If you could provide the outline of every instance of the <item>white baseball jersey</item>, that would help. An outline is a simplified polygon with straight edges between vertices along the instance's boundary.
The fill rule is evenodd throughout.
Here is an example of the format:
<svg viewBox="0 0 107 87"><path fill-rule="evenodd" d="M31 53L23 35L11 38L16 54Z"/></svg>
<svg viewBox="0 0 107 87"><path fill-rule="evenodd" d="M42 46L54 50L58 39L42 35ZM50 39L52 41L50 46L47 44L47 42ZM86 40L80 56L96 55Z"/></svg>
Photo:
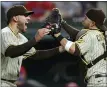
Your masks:
<svg viewBox="0 0 107 87"><path fill-rule="evenodd" d="M98 57L103 54L106 49L105 48L106 44L105 46L105 42L104 35L98 30L89 30L84 34L75 42L79 48L81 53L84 57L86 61L85 63L89 64L90 62L94 60ZM103 59L101 60L93 66L92 67L88 69L87 74L86 76L89 77L96 74L107 73L107 61Z"/></svg>
<svg viewBox="0 0 107 87"><path fill-rule="evenodd" d="M27 38L20 33L19 33L16 35L11 31L9 27L6 27L2 29L2 31L1 36L2 34L1 41L1 77L2 79L13 80L17 80L19 72L20 72L20 69L22 62L23 59L28 57L29 56L33 55L36 51L35 48L32 47L30 50L21 56L15 57L17 58L6 57L5 54L6 49L10 46L13 45L15 46L20 45L27 42L29 40Z"/></svg>

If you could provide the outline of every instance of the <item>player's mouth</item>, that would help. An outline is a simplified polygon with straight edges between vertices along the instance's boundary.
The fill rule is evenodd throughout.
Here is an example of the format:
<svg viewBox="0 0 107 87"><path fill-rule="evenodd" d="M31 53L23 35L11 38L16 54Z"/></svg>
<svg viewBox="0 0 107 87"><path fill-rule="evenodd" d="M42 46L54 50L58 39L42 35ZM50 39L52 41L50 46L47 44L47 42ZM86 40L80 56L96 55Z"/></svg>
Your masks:
<svg viewBox="0 0 107 87"><path fill-rule="evenodd" d="M27 27L28 23L28 22L26 22L25 24Z"/></svg>
<svg viewBox="0 0 107 87"><path fill-rule="evenodd" d="M27 29L28 23L25 23L25 29Z"/></svg>

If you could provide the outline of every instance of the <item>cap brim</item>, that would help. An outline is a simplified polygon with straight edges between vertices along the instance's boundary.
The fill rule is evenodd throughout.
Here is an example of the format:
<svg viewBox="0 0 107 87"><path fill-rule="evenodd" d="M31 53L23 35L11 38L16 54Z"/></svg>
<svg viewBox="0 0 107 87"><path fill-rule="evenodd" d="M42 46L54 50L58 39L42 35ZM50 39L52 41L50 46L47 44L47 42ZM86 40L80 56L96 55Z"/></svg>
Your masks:
<svg viewBox="0 0 107 87"><path fill-rule="evenodd" d="M31 15L35 13L32 11L28 11L24 14L27 15Z"/></svg>

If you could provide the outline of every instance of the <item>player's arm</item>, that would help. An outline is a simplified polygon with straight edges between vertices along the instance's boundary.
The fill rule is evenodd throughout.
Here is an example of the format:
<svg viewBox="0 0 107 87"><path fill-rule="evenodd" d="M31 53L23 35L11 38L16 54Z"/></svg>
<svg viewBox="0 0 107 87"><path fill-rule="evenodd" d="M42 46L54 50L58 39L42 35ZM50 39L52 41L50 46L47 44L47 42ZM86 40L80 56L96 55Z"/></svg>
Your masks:
<svg viewBox="0 0 107 87"><path fill-rule="evenodd" d="M18 56L20 56L27 52L28 51L34 46L35 46L37 42L36 42L35 38L31 40L30 40L27 42L23 44L19 45L16 46L12 45L7 48L5 52L5 56L10 56L8 57L14 58Z"/></svg>
<svg viewBox="0 0 107 87"><path fill-rule="evenodd" d="M40 41L45 35L49 33L50 30L45 28L41 29L39 29L36 34L34 39L30 40L27 42L23 44L19 45L15 46L17 45L12 45L12 41L14 44L14 41L13 40L9 40L7 39L11 39L11 34L9 34L7 38L5 38L6 34L5 33L1 35L4 36L2 38L3 42L2 40L3 44L3 47L6 48L4 52L2 52L6 55L4 56L10 56L8 57L14 58L18 56L20 56L24 54L28 51L34 46L36 45L36 43Z"/></svg>
<svg viewBox="0 0 107 87"><path fill-rule="evenodd" d="M80 51L78 47L75 43L75 42L70 41L65 38L61 36L61 33L56 34L54 35L56 38L65 49L66 51L72 54L80 56L78 55L80 55Z"/></svg>
<svg viewBox="0 0 107 87"><path fill-rule="evenodd" d="M50 58L53 56L57 55L65 51L63 47L61 46L55 48L44 50L37 50L35 54L29 57L30 58L37 60L41 59L45 59Z"/></svg>
<svg viewBox="0 0 107 87"><path fill-rule="evenodd" d="M75 28L75 27L72 26L67 23L65 23L67 22L63 20L61 23L62 28L68 33L73 40L75 40L76 36L80 30Z"/></svg>
<svg viewBox="0 0 107 87"><path fill-rule="evenodd" d="M9 57L15 58L16 57L24 54L32 48L36 43L37 42L33 39L34 40L31 40L24 44L17 46L12 46L8 47L8 50L7 48L5 55L7 56L11 56ZM42 59L51 57L55 55L63 52L64 50L62 46L57 47L52 49L44 50L36 50L36 53L34 55L30 56L30 58L37 59ZM29 56L28 55L28 57L29 57Z"/></svg>
<svg viewBox="0 0 107 87"><path fill-rule="evenodd" d="M84 55L88 52L91 47L91 44L92 38L90 34L90 33L87 32L85 33L76 41L75 42L71 41L68 40L61 35L61 33L54 34L54 38L55 36L56 38L65 49L66 51L72 54L79 56Z"/></svg>

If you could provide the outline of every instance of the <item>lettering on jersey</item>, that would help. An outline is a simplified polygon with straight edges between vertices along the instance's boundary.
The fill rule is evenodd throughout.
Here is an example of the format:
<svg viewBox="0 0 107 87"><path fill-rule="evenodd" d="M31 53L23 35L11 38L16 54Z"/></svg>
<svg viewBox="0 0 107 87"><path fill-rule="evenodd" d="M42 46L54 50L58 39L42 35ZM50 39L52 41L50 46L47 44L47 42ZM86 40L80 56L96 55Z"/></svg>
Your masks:
<svg viewBox="0 0 107 87"><path fill-rule="evenodd" d="M99 41L100 41L104 40L104 36L103 38L102 34L98 34L100 35L96 35L98 40Z"/></svg>
<svg viewBox="0 0 107 87"><path fill-rule="evenodd" d="M102 42L104 39L103 35L101 34L97 35L96 36L98 41L101 42L104 49L105 50L106 49L105 45L106 44Z"/></svg>

